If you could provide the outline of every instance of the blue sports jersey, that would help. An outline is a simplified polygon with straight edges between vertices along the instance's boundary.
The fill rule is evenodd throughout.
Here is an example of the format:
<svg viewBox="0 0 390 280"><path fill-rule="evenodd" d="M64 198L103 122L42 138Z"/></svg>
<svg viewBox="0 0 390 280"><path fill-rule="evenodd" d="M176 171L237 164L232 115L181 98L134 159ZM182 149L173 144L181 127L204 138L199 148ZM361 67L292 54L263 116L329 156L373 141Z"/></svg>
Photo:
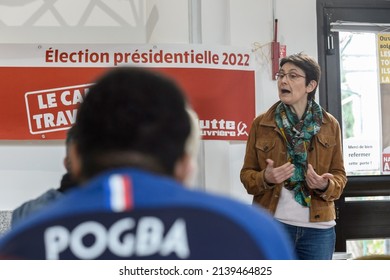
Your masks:
<svg viewBox="0 0 390 280"><path fill-rule="evenodd" d="M293 259L295 255L287 237L277 222L265 211L254 206L246 205L228 198L209 194L201 191L189 190L170 178L157 175L134 169L119 169L102 174L80 187L70 192L18 225L0 239L0 258L7 259L196 259L200 260L213 259Z"/></svg>

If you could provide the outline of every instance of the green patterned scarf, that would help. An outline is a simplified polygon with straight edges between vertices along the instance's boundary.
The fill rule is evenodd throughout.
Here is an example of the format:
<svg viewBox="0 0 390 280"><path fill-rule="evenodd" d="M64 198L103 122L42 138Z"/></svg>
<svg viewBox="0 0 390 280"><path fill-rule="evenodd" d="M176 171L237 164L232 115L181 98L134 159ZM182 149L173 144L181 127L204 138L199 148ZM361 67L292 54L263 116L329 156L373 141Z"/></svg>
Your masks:
<svg viewBox="0 0 390 280"><path fill-rule="evenodd" d="M301 205L309 207L311 203L311 190L306 186L305 176L307 168L307 153L312 137L319 132L322 122L322 111L320 106L313 100L309 100L307 106L306 111L300 121L290 107L281 102L276 109L275 116L277 125L286 140L287 146L288 161L295 165L295 170L293 176L286 181L284 186L289 190L294 190L295 200Z"/></svg>

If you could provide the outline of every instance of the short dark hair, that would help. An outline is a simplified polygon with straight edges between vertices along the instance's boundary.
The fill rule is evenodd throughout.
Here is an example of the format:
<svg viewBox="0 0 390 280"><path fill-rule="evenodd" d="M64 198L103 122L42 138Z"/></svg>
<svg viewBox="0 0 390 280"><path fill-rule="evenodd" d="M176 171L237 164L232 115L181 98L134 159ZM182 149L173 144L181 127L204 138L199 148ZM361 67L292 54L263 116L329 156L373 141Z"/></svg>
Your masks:
<svg viewBox="0 0 390 280"><path fill-rule="evenodd" d="M83 177L88 178L108 169L129 166L148 168L169 175L173 175L175 163L185 152L185 143L190 133L191 127L190 120L186 109L187 101L183 92L174 81L159 72L136 67L120 67L111 69L91 86L87 95L78 110L75 127L75 139L77 150L81 159L81 172Z"/></svg>
<svg viewBox="0 0 390 280"><path fill-rule="evenodd" d="M308 95L308 99L314 99L315 93L320 81L321 71L320 67L317 61L313 58L312 57L301 52L301 53L292 54L292 55L282 58L280 62L280 67L287 63L291 63L300 68L305 72L306 80L306 85L307 85L313 80L317 82L317 86Z"/></svg>

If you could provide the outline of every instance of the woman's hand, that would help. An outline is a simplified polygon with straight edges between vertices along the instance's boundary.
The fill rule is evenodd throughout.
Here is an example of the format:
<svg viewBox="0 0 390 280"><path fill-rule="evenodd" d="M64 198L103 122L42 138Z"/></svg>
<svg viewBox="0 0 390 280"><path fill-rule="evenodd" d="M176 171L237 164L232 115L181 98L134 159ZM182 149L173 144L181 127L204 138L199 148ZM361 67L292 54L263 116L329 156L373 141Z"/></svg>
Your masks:
<svg viewBox="0 0 390 280"><path fill-rule="evenodd" d="M318 175L311 164L308 164L308 167L306 176L306 180L307 184L310 189L315 189L324 190L327 188L329 181L330 178L331 180L334 176L330 173L325 173L321 175Z"/></svg>
<svg viewBox="0 0 390 280"><path fill-rule="evenodd" d="M267 166L264 173L266 183L273 184L278 184L283 182L289 178L293 176L294 170L295 169L294 165L289 162L286 163L279 167L274 167L274 161L270 159L267 159L266 162L267 162Z"/></svg>

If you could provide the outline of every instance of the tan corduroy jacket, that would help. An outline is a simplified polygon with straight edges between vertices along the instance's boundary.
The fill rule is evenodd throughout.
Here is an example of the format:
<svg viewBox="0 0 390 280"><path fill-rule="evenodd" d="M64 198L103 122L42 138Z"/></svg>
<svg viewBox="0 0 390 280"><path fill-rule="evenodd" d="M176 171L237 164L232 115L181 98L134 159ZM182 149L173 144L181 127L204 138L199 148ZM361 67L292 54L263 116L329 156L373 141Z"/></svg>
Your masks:
<svg viewBox="0 0 390 280"><path fill-rule="evenodd" d="M281 166L287 162L287 149L285 141L281 133L277 127L274 116L276 107L280 101L275 104L266 112L258 116L253 122L247 142L245 158L243 166L240 173L240 179L249 194L253 195L253 202L267 209L274 215L276 209L283 184L277 184L271 187L264 183L264 172L267 165L266 159L272 159L275 167ZM346 184L347 179L344 167L341 140L341 132L338 121L330 114L323 110L323 122L320 130L313 138L310 146L308 150L308 163L312 164L315 171L320 175L327 173L333 174L334 178L330 180L328 187L325 191L315 191L312 197L312 202L310 208L310 222L324 222L336 219L334 201L340 197Z"/></svg>

